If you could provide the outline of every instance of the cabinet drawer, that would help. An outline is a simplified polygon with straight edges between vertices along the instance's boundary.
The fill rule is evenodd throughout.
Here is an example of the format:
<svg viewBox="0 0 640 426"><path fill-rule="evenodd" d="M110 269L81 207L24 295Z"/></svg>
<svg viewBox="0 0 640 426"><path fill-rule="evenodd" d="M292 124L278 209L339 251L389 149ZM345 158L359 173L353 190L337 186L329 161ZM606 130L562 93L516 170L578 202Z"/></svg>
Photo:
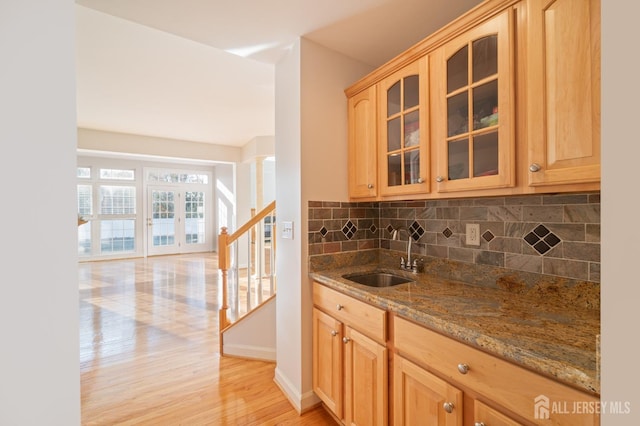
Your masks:
<svg viewBox="0 0 640 426"><path fill-rule="evenodd" d="M387 335L386 331L387 327L387 322L386 311L363 302L315 282L313 284L313 299L314 303L317 307L330 315L380 343L385 344Z"/></svg>
<svg viewBox="0 0 640 426"><path fill-rule="evenodd" d="M536 424L555 425L599 425L599 417L597 413L573 414L574 409L596 408L597 398L501 359L401 318L394 318L394 346L401 355L413 360L423 367L450 381L472 390L488 399ZM535 419L535 410L542 406L548 407L549 419ZM469 367L466 374L461 373L457 368L460 363Z"/></svg>

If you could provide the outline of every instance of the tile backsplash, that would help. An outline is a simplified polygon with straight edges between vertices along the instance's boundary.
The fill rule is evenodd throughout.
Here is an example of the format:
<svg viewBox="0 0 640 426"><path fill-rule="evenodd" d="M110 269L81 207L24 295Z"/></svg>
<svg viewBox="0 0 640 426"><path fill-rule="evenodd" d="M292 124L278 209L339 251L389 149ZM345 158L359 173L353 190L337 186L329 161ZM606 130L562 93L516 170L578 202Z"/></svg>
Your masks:
<svg viewBox="0 0 640 426"><path fill-rule="evenodd" d="M309 201L309 255L316 255L379 248L406 253L409 234L412 239L412 253L455 261L594 282L600 282L600 192L551 195L536 195L438 200L376 202L345 202ZM466 224L478 224L480 228L480 246L466 245ZM391 240L391 231L400 227L400 240Z"/></svg>

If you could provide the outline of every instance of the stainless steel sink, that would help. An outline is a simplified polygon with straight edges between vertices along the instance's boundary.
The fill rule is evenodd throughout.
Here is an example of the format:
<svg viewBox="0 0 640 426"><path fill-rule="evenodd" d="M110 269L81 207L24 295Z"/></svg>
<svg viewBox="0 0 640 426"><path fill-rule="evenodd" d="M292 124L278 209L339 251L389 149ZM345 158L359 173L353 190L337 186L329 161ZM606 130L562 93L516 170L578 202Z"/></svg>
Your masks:
<svg viewBox="0 0 640 426"><path fill-rule="evenodd" d="M405 277L385 272L372 272L368 273L356 273L344 275L342 277L349 280L364 285L374 287L388 287L410 282L414 280Z"/></svg>

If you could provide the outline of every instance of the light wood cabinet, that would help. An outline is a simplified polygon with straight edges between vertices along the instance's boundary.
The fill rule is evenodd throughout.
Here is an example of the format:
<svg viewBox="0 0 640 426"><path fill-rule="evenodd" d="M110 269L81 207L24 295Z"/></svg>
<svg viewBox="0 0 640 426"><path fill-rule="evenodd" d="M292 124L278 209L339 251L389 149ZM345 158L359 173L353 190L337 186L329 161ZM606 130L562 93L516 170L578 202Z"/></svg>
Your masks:
<svg viewBox="0 0 640 426"><path fill-rule="evenodd" d="M511 11L507 10L467 31L430 54L431 60L432 105L431 112L433 130L431 143L436 152L437 160L434 178L437 192L445 192L508 187L515 185L514 88L513 20Z"/></svg>
<svg viewBox="0 0 640 426"><path fill-rule="evenodd" d="M527 35L526 106L528 150L528 184L534 186L595 182L600 180L600 0L527 0Z"/></svg>
<svg viewBox="0 0 640 426"><path fill-rule="evenodd" d="M342 323L319 310L314 307L313 313L313 387L315 392L331 411L339 418L343 418L343 372Z"/></svg>
<svg viewBox="0 0 640 426"><path fill-rule="evenodd" d="M462 343L402 318L394 318L394 345L398 355L393 360L407 359L415 362L417 368L422 368L447 384L473 396L464 400L474 404L474 420L465 419L464 424L472 424L476 423L512 425L522 424L529 425L570 425L592 426L599 425L599 414L595 412L585 412L575 413L553 410L553 403L566 408L580 405L596 407L599 400L596 396L582 392ZM405 405L403 398L395 394L393 411L397 415L396 410ZM547 412L543 413L537 409L540 403L546 404ZM416 377L424 377L423 373L416 372L415 368L410 371ZM498 419L496 424L486 420L491 418Z"/></svg>
<svg viewBox="0 0 640 426"><path fill-rule="evenodd" d="M348 141L349 145L348 154L348 166L349 194L351 198L375 198L378 192L377 133L377 107L376 86L374 85L348 99L348 116L349 130Z"/></svg>
<svg viewBox="0 0 640 426"><path fill-rule="evenodd" d="M429 97L427 57L423 57L399 70L382 80L378 85L379 106L378 135L380 183L380 195L390 195L425 193L429 191L429 161L428 137L429 133L428 122L428 101Z"/></svg>
<svg viewBox="0 0 640 426"><path fill-rule="evenodd" d="M473 425L496 426L522 426L522 424L512 419L500 412L477 400L474 401L473 420Z"/></svg>
<svg viewBox="0 0 640 426"><path fill-rule="evenodd" d="M394 361L393 407L394 419L394 425L398 426L423 425L462 426L463 417L463 394L460 390L401 356L395 356Z"/></svg>
<svg viewBox="0 0 640 426"><path fill-rule="evenodd" d="M314 282L313 287L313 363L312 367L313 389L329 410L346 425L386 425L388 417L388 350L386 346L386 312Z"/></svg>
<svg viewBox="0 0 640 426"><path fill-rule="evenodd" d="M405 51L345 90L349 105L349 177L350 198L357 200L426 199L600 190L600 143L600 0L487 0Z"/></svg>
<svg viewBox="0 0 640 426"><path fill-rule="evenodd" d="M364 335L353 328L346 326L344 342L345 354L345 425L362 425L383 426L387 425L388 393L388 363L387 348Z"/></svg>

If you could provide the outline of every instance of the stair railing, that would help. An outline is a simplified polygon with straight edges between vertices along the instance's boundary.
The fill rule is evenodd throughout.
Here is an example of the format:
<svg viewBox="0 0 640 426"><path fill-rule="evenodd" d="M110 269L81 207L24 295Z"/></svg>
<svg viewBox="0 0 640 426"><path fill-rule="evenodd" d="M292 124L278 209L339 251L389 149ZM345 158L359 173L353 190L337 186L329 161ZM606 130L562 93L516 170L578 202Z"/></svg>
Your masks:
<svg viewBox="0 0 640 426"><path fill-rule="evenodd" d="M273 201L230 235L226 227L222 227L218 241L218 261L222 282L222 305L219 311L219 324L220 332L261 304L265 299L274 295L276 290L275 258L276 238L275 209L276 203ZM241 265L240 248L241 243L246 244L246 265ZM268 284L265 289L265 280Z"/></svg>

